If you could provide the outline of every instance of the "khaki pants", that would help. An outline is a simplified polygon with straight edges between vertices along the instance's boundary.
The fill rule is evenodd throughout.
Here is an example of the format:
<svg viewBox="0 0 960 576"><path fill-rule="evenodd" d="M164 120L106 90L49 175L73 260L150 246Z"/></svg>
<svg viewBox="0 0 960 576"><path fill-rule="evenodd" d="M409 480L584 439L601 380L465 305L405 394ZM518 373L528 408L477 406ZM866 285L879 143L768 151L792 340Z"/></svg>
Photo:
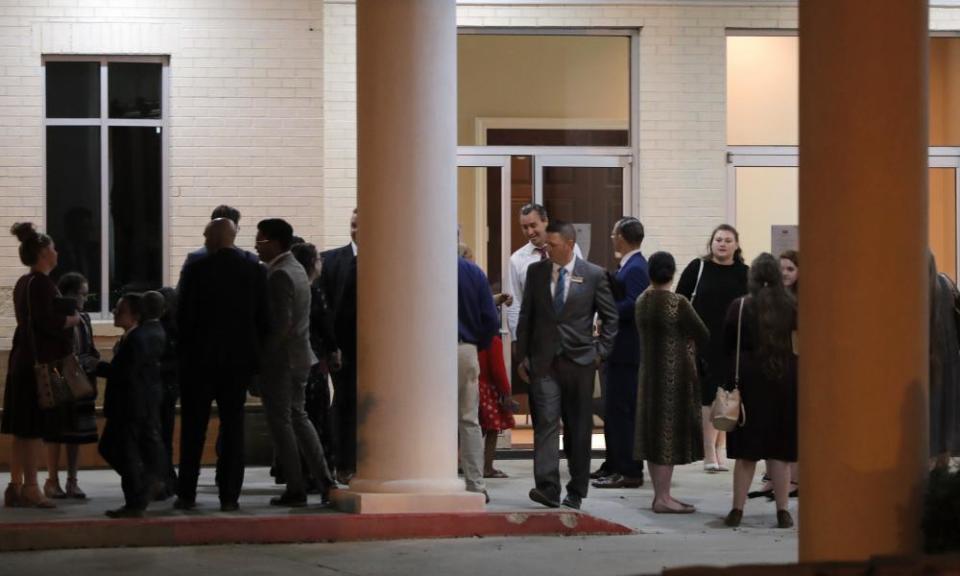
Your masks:
<svg viewBox="0 0 960 576"><path fill-rule="evenodd" d="M458 400L459 410L458 429L460 453L460 463L468 491L481 492L485 490L485 483L483 477L483 437L479 422L479 364L476 345L461 343L458 348Z"/></svg>

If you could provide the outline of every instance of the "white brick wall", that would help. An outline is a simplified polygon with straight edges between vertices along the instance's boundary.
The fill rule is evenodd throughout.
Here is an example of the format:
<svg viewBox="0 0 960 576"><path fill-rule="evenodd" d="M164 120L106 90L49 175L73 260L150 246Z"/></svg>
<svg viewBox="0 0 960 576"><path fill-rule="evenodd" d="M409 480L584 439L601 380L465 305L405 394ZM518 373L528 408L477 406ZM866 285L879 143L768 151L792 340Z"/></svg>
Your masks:
<svg viewBox="0 0 960 576"><path fill-rule="evenodd" d="M6 232L14 221L30 220L43 225L43 179L41 57L47 54L153 54L170 56L171 91L169 105L170 147L168 151L171 225L169 282L175 282L184 254L202 242L201 232L212 208L221 202L237 206L244 213L239 243L251 249L257 220L266 217L287 217L301 235L322 245L324 202L323 187L324 45L322 0L24 0L0 4L0 287L0 348L8 349L13 322L8 306L10 288L23 270L17 258L15 239Z"/></svg>
<svg viewBox="0 0 960 576"><path fill-rule="evenodd" d="M6 231L15 220L43 221L43 178L41 60L43 54L168 54L171 76L169 169L170 237L170 280L174 281L184 254L199 243L201 230L213 205L225 202L236 205L245 213L240 244L251 246L256 220L272 215L290 219L300 234L324 248L345 243L356 194L356 140L355 7L349 0L23 0L0 2L0 349L8 348L13 325L8 291L23 269L17 258L15 241ZM628 27L641 29L638 73L640 84L639 180L634 191L649 234L647 250L669 249L682 261L702 251L710 228L727 218L725 150L725 29L730 28L796 28L796 8L761 6L668 6L625 3L621 5L469 5L458 8L459 25L501 27ZM960 31L960 9L936 8L931 11L931 29Z"/></svg>

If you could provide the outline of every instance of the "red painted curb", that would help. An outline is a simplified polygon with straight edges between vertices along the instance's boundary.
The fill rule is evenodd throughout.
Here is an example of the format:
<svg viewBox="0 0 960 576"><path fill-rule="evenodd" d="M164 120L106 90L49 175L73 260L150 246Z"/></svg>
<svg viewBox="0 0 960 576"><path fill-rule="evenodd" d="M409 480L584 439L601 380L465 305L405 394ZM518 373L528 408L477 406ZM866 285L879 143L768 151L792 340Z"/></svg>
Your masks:
<svg viewBox="0 0 960 576"><path fill-rule="evenodd" d="M495 513L351 515L332 513L309 515L252 517L248 518L213 517L178 517L114 520L51 521L0 525L0 551L82 548L205 545L209 544L322 542L435 538L554 535L626 535L634 532L628 527L582 513L563 511Z"/></svg>

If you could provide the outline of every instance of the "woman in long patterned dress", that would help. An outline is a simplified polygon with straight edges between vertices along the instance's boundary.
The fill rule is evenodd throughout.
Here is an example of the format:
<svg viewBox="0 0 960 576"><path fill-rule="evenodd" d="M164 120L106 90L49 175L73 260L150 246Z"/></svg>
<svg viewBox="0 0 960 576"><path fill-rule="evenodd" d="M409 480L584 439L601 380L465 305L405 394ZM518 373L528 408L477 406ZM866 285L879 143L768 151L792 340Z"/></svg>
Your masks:
<svg viewBox="0 0 960 576"><path fill-rule="evenodd" d="M641 344L634 458L647 461L654 488L653 511L657 513L690 513L696 511L692 506L671 497L671 482L674 466L701 460L704 454L701 421L701 392L697 374L694 343L699 348L709 343L709 331L686 298L670 291L676 269L675 259L666 252L656 252L648 261L651 287L636 300L635 317Z"/></svg>

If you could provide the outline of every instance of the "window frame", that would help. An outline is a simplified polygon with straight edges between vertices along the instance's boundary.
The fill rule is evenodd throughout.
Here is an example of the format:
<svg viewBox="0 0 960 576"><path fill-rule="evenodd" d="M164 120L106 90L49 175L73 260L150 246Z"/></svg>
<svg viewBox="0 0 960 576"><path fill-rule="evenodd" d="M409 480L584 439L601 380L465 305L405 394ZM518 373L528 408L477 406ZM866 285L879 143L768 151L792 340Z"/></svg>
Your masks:
<svg viewBox="0 0 960 576"><path fill-rule="evenodd" d="M54 126L84 126L100 128L100 292L101 310L90 314L93 320L106 321L112 319L110 307L110 270L109 261L110 239L110 227L107 219L110 212L109 180L110 176L109 133L111 127L152 127L160 129L161 139L160 149L161 179L161 281L163 285L170 285L169 151L170 147L169 120L170 84L169 57L162 55L43 55L41 60L42 128L41 146L43 151L41 163L43 196L42 207L45 220L47 213L48 192L47 185L47 128ZM99 62L100 102L100 113L98 117L84 118L47 118L46 80L46 66L47 62ZM161 64L161 115L159 119L125 119L109 118L109 63L127 63Z"/></svg>

